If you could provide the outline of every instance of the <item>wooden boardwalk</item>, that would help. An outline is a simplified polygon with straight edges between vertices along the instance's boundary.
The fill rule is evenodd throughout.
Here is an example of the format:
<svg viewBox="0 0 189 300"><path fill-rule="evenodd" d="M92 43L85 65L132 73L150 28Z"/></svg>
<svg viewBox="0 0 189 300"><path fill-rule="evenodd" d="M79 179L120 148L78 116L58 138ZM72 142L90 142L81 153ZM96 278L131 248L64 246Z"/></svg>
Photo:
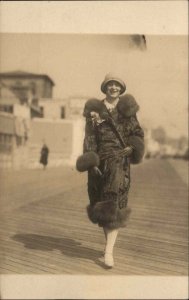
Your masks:
<svg viewBox="0 0 189 300"><path fill-rule="evenodd" d="M0 207L1 214L0 219L0 274L70 274L117 275L187 275L188 239L188 207L187 186L185 181L174 168L174 163L166 160L146 160L142 164L132 167L132 185L129 200L129 205L132 209L131 219L127 228L120 230L114 251L115 265L114 269L106 269L101 258L104 245L104 237L101 229L88 221L85 208L88 202L86 190L86 174L79 174L72 168L61 168L42 170L2 171L0 175L0 193L1 198ZM188 162L180 161L180 170L186 170Z"/></svg>

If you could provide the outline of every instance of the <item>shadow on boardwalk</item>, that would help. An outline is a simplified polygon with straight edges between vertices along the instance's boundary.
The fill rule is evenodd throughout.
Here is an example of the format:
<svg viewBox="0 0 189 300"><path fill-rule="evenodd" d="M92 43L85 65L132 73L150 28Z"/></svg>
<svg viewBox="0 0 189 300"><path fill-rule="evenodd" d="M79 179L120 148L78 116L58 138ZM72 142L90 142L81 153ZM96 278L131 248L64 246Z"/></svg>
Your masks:
<svg viewBox="0 0 189 300"><path fill-rule="evenodd" d="M120 231L115 248L115 267L108 273L102 261L102 257L105 241L101 228L89 222L86 212L88 201L86 186L87 179L85 174L78 174L75 170L62 168L49 170L45 172L38 170L27 170L19 172L4 172L1 182L1 210L0 229L1 247L0 251L3 258L0 267L2 274L20 273L25 274L89 274L150 275L187 275L188 251L188 199L187 186L184 180L183 170L187 165L182 164L180 174L177 170L179 162L173 167L174 162L160 160L150 160L132 168L132 185L129 200L129 205L132 210L132 216L127 228Z"/></svg>
<svg viewBox="0 0 189 300"><path fill-rule="evenodd" d="M17 234L13 236L12 235L12 239L19 242L23 243L25 248L36 250L44 251L48 251L59 250L62 254L67 256L71 258L75 257L94 261L96 264L104 268L104 269L108 269L107 268L104 264L99 261L99 258L102 257L103 253L102 251L97 250L87 247L82 246L82 243L69 238L57 238L49 236L45 236L33 234Z"/></svg>

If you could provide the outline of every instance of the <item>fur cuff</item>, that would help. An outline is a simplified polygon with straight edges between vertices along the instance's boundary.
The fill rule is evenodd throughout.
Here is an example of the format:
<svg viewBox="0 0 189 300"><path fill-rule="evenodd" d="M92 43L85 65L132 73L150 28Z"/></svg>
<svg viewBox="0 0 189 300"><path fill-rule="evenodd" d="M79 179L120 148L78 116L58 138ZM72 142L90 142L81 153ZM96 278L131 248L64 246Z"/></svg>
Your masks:
<svg viewBox="0 0 189 300"><path fill-rule="evenodd" d="M133 148L133 152L131 156L130 162L133 164L137 164L140 163L144 155L144 149L145 151L144 143L143 139L137 136L131 136L128 138L128 142Z"/></svg>
<svg viewBox="0 0 189 300"><path fill-rule="evenodd" d="M100 161L99 157L95 152L91 151L89 152L87 152L80 156L78 158L76 162L76 169L80 172L84 172L88 170L93 167L97 166L98 167L100 163Z"/></svg>
<svg viewBox="0 0 189 300"><path fill-rule="evenodd" d="M139 109L139 105L137 103L135 99L132 95L128 94L121 96L119 101L117 105L118 111L125 117L130 117L135 115Z"/></svg>

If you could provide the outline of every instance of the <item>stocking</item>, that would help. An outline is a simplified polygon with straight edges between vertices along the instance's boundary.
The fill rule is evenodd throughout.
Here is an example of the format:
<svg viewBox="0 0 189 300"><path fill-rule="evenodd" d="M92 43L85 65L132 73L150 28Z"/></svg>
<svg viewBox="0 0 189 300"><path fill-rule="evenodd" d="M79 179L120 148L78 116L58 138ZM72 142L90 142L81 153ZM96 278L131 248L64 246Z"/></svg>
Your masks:
<svg viewBox="0 0 189 300"><path fill-rule="evenodd" d="M103 227L103 229L106 241L107 241L107 228Z"/></svg>
<svg viewBox="0 0 189 300"><path fill-rule="evenodd" d="M105 228L105 230L107 238L105 252L107 253L111 253L112 255L113 251L114 245L115 244L118 233L118 229L114 229L112 230Z"/></svg>

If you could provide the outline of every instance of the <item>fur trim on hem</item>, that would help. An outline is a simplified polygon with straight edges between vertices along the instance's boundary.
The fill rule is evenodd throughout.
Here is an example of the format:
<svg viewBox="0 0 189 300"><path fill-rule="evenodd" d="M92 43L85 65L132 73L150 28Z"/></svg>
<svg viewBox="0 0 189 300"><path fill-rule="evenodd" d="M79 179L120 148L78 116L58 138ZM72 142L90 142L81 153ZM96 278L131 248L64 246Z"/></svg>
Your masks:
<svg viewBox="0 0 189 300"><path fill-rule="evenodd" d="M97 224L101 227L114 228L125 227L130 215L131 211L131 209L127 207L120 209L119 210L117 203L114 201L109 200L105 201L98 202L94 205L88 205L87 208L88 217L92 223Z"/></svg>
<svg viewBox="0 0 189 300"><path fill-rule="evenodd" d="M143 139L137 136L130 136L128 139L128 144L132 146L133 148L133 152L130 158L130 162L133 164L137 164L141 162L144 155L145 147L144 148L144 143Z"/></svg>

